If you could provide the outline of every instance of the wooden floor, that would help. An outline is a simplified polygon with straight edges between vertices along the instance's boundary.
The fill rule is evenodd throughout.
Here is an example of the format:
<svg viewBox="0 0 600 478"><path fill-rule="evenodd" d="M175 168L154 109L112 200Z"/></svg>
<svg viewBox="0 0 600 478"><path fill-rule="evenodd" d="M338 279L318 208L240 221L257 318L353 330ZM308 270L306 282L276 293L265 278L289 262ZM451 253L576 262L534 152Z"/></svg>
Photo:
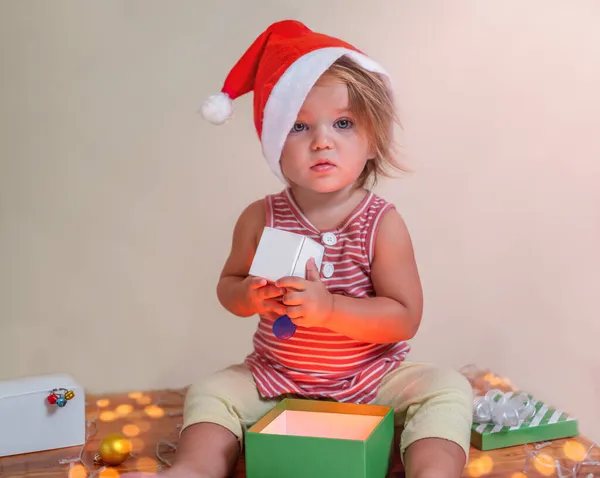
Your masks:
<svg viewBox="0 0 600 478"><path fill-rule="evenodd" d="M92 425L89 430L96 433L90 438L81 455L83 464L78 461L82 447L0 458L0 474L1 478L26 477L51 478L55 477L86 478L89 470L104 478L115 478L127 471L137 471L155 472L169 465L162 462L161 458L167 463L172 460L182 416L183 391L157 391L145 393L141 392L100 397L94 396L87 397L87 415ZM554 459L558 459L566 467L572 468L577 462L572 459L582 459L581 450L590 448L591 443L582 436L574 440L559 440L539 451L543 455L527 460L526 447L522 446L482 453L472 448L470 459L463 476L468 477L492 477L525 478L522 473L527 465L527 476L559 476L554 467ZM94 456L103 437L112 432L119 432L130 438L132 445L132 455L121 466L104 468L99 464L94 464ZM584 464L577 475L585 478L590 472L600 478L600 467ZM388 477L400 478L404 476L398 454ZM245 477L244 463L241 459L234 476L238 478ZM594 448L591 453L595 460L600 460L600 449Z"/></svg>

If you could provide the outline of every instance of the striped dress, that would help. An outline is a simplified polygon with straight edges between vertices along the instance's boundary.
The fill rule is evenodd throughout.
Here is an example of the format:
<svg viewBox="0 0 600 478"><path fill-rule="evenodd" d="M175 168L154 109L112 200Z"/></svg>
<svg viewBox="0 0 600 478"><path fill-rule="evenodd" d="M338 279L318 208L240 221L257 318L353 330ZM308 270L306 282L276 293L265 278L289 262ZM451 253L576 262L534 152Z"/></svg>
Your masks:
<svg viewBox="0 0 600 478"><path fill-rule="evenodd" d="M358 341L324 328L312 328L298 327L294 336L286 340L277 339L272 332L273 321L261 315L253 340L254 351L244 360L250 367L259 392L264 398L273 398L287 394L298 395L310 398L330 398L341 402L370 403L376 398L379 384L385 375L403 361L410 348L406 342L390 344L375 344ZM286 189L279 193L266 197L266 225L272 227L308 236L324 244L325 252L321 269L321 278L330 292L357 298L369 298L375 295L370 276L370 268L373 256L375 238L381 218L393 206L370 191L364 199L340 226L334 229L319 231L304 215L294 200L290 190Z"/></svg>

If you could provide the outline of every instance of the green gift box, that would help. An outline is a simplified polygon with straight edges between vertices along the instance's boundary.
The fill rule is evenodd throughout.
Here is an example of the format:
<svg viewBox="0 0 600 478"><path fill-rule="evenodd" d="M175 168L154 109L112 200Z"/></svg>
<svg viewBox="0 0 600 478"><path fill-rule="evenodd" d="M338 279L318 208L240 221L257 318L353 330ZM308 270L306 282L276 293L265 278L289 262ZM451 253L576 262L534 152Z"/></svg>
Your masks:
<svg viewBox="0 0 600 478"><path fill-rule="evenodd" d="M303 399L284 399L245 432L246 477L251 478L304 478L311 477L344 478L386 478L394 441L394 415L392 407Z"/></svg>
<svg viewBox="0 0 600 478"><path fill-rule="evenodd" d="M503 426L492 423L473 423L471 433L471 445L483 451L537 442L546 441L576 436L578 435L578 421L567 414L552 407L528 394L535 408L535 412L532 417L522 420L515 426ZM505 392L507 398L518 392Z"/></svg>

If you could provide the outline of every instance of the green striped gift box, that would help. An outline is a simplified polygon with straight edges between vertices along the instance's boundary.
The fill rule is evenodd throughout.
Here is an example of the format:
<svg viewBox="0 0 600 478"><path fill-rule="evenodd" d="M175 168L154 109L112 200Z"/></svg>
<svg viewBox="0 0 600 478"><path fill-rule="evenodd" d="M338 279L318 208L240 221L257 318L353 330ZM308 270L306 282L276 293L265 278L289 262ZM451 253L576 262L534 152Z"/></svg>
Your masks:
<svg viewBox="0 0 600 478"><path fill-rule="evenodd" d="M520 421L518 425L512 427L496 425L492 423L473 423L471 434L471 443L474 447L483 451L543 441L547 441L576 436L578 435L578 421L566 413L560 411L540 401L529 395L535 406L536 412L532 418ZM515 392L506 392L507 399Z"/></svg>

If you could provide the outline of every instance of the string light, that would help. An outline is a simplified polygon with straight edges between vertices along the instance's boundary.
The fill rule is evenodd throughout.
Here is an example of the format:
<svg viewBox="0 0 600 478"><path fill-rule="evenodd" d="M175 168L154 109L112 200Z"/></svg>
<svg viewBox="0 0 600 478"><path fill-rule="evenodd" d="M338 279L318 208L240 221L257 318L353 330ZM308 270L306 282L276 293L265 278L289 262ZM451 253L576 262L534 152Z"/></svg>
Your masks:
<svg viewBox="0 0 600 478"><path fill-rule="evenodd" d="M69 477L74 478L104 478L112 470L104 464L98 469L93 468L99 461L97 460L92 464L87 463L84 458L86 449L90 441L98 432L98 421L113 421L120 416L124 417L134 410L130 405L118 405L116 413L101 409L107 407L111 402L107 399L96 400L96 410L86 421L86 429L85 440L76 458L64 459L59 460L58 465L70 464L70 470ZM153 403L151 397L138 392L134 392L128 395L140 405L145 405L144 410L149 417L158 418L165 416L174 417L183 415L180 402L172 403L165 399L165 395L177 395L185 399L185 391L168 389L161 393ZM171 468L172 464L163 454L165 447L173 452L177 449L177 445L166 438L160 438L157 442L155 449L155 457L162 464L156 464L157 471L162 471L163 465ZM148 431L150 426L145 422L148 426L124 425L125 435L134 435L142 431ZM138 458L136 463L142 463L147 465L152 458L139 458L133 451L128 454L132 458ZM170 407L179 408L165 414L164 409ZM182 426L178 424L173 431L178 433ZM85 469L85 477L80 476Z"/></svg>
<svg viewBox="0 0 600 478"><path fill-rule="evenodd" d="M597 467L600 474L600 461L592 459L592 453L596 447L595 443L591 444L583 454L581 451L582 443L571 440L563 446L563 451L568 458L576 462L572 467L567 467L563 461L553 458L546 448L554 444L550 441L524 446L525 456L525 462L521 472L514 473L511 478L529 478L529 471L534 471L536 475L550 476L556 473L557 478L595 478L594 474L588 471L590 467ZM162 416L174 417L183 415L180 402L176 403L170 402L163 397L174 394L185 398L185 391L169 389L162 393L153 402L150 396L137 392L133 392L128 396L146 409L152 411L146 416L158 418ZM99 409L107 407L109 400L103 399L96 402L97 407L96 412L91 419L86 420L86 439L77 458L59 461L61 465L69 463L73 473L76 467L83 467L87 473L86 478L103 478L108 467L104 466L96 470L84 460L84 453L90 439L98 433L97 422L102 413ZM471 383L474 389L481 393L496 388L507 390L515 390L508 379L499 377L488 370L482 370L473 365L468 365L459 370ZM172 462L163 455L176 452L177 447L176 443L165 437L157 441L155 449L155 456L158 461L157 466L157 471L162 471L165 467L172 467ZM473 469L473 476L484 476L491 472L494 463L480 460ZM144 426L140 423L139 430L144 432L150 427ZM121 407L121 415L125 415L125 410L130 411L128 407ZM178 435L182 425L178 424L174 430ZM172 407L177 409L164 413L164 410ZM136 459L136 454L132 452L130 456ZM127 430L133 430L132 426ZM147 421L142 423L148 425Z"/></svg>
<svg viewBox="0 0 600 478"><path fill-rule="evenodd" d="M556 473L557 478L595 478L594 474L589 471L590 467L598 467L597 478L600 478L600 461L592 459L592 451L597 448L595 441L586 449L581 442L571 439L565 443L562 449L567 458L576 463L571 467L567 466L564 460L553 458L548 451L548 446L554 445L552 441L524 445L525 461L522 471L513 474L512 478L527 478L532 466L535 470L535 476L552 476ZM468 379L472 386L474 396L487 393L491 390L498 389L505 391L518 391L508 379L499 377L490 371L481 369L472 363L460 368L460 373Z"/></svg>

